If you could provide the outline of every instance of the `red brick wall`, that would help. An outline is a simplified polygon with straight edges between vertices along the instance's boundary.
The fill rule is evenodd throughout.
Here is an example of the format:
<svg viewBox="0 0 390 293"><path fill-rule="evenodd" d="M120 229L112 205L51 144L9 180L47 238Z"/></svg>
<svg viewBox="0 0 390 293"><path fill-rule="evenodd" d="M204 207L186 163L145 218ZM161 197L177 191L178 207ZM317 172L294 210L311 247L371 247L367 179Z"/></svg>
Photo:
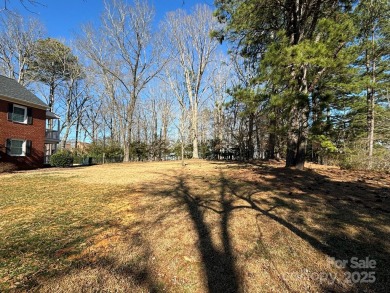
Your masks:
<svg viewBox="0 0 390 293"><path fill-rule="evenodd" d="M9 102L0 99L0 172L18 169L29 169L43 166L44 154L45 129L46 127L46 111L32 107L32 114L33 120L31 125L12 122L8 120L8 106ZM6 148L6 140L9 139L32 140L31 154L27 156L16 157L7 155Z"/></svg>

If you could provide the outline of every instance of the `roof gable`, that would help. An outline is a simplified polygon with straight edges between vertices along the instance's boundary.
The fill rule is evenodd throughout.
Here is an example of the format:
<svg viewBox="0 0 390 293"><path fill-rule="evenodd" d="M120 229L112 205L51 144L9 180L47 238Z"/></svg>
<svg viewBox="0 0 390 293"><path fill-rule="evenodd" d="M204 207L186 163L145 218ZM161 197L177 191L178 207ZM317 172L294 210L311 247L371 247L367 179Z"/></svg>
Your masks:
<svg viewBox="0 0 390 293"><path fill-rule="evenodd" d="M31 105L34 105L40 108L48 108L48 105L42 101L36 96L31 92L17 82L16 80L0 75L0 97L8 98L13 100L18 101L23 104L24 103Z"/></svg>

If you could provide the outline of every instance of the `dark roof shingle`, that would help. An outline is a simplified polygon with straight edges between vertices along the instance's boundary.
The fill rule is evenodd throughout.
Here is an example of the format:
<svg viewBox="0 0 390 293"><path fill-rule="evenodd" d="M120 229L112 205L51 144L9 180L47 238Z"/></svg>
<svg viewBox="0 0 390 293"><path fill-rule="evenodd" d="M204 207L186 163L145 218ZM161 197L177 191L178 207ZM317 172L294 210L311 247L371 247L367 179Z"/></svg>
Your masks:
<svg viewBox="0 0 390 293"><path fill-rule="evenodd" d="M29 104L36 105L42 107L48 108L48 105L42 101L31 92L17 82L16 80L0 75L0 97L3 96L7 98L7 97L15 100L19 100L21 103L25 102Z"/></svg>

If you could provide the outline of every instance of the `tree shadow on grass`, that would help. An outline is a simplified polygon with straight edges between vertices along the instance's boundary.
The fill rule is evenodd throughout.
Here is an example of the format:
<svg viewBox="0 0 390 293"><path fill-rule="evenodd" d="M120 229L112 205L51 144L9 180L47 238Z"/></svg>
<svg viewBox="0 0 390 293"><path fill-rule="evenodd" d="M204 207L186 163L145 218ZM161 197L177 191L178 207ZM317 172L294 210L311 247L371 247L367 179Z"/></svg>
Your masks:
<svg viewBox="0 0 390 293"><path fill-rule="evenodd" d="M223 185L220 194L220 202L224 211L221 217L220 224L221 228L223 249L222 251L216 248L212 240L210 230L204 219L204 215L199 204L199 198L193 197L183 177L179 177L177 185L174 192L176 197L184 202L191 219L196 229L199 243L198 248L201 254L202 262L207 280L207 284L208 292L239 292L239 283L236 270L234 264L234 257L232 249L231 240L228 229L231 206L231 202L227 200L225 190Z"/></svg>
<svg viewBox="0 0 390 293"><path fill-rule="evenodd" d="M7 237L15 241L4 241L0 246L0 260L9 261L8 269L10 273L18 273L22 276L10 276L8 284L0 284L0 290L22 292L88 292L92 291L101 292L163 292L164 284L159 283L151 266L152 249L142 230L147 224L141 219L137 221L131 221L125 224L116 217L117 213L109 214L104 217L67 214L58 214L56 220L50 225L45 226L45 229L35 230L30 228L34 223L49 222L53 220L50 214L46 218L40 214L30 220L31 224L15 228ZM135 214L141 214L148 208L138 206L133 208ZM101 204L110 203L109 198L102 200ZM28 269L22 275L18 272L25 267ZM40 265L36 267L30 267L31 263ZM62 215L65 219L59 219ZM20 264L17 268L15 264Z"/></svg>
<svg viewBox="0 0 390 293"><path fill-rule="evenodd" d="M132 226L127 226L112 222L108 224L104 224L104 230L116 229L115 235L108 234L92 246L86 250L85 254L69 254L71 261L66 267L60 270L50 271L35 276L24 283L24 289L29 291L48 292L146 292L156 293L164 291L164 284L159 283L151 266L151 260L153 256L151 247L147 239ZM116 236L119 232L121 239L118 241ZM72 246L75 243L68 243ZM60 257L65 257L68 255L63 255Z"/></svg>
<svg viewBox="0 0 390 293"><path fill-rule="evenodd" d="M390 256L388 241L388 231L384 227L390 223L389 202L384 199L379 201L378 196L390 193L390 187L376 187L361 181L354 182L337 181L332 178L310 170L303 171L259 165L250 165L245 168L250 168L257 177L253 179L225 177L222 170L219 177L218 197L212 195L200 196L186 184L186 180L192 180L191 176L180 175L171 179L177 183L171 189L155 193L156 195L173 196L186 207L199 239L198 248L201 254L207 284L208 292L241 292L240 274L235 263L235 253L232 243L232 237L229 233L229 224L233 212L237 210L251 210L283 226L317 250L336 260L348 261L345 272L356 273L351 285L345 285L352 274L346 274L345 280L338 280L334 283L324 282L319 285L323 292L342 292L351 291L386 292L390 285L390 271L387 263ZM205 223L204 210L209 210L219 215L221 232L220 237L223 243L223 250L218 250L213 243L209 226ZM351 264L353 256L360 261L370 259L376 262L375 268L353 268ZM286 291L294 291L281 276L274 264L274 273ZM365 271L375 273L375 282L371 279L366 279L369 283L361 282ZM217 188L213 183L207 183L209 191ZM308 221L307 217L311 217L313 221Z"/></svg>
<svg viewBox="0 0 390 293"><path fill-rule="evenodd" d="M390 258L388 229L390 221L390 188L386 186L375 186L358 177L356 181L338 181L310 170L304 171L282 168L277 168L261 165L252 165L254 173L260 176L255 180L225 181L227 192L247 204L233 207L233 209L251 209L277 222L311 245L334 259L348 262L345 268L357 278L351 280L354 286L352 290L373 290L377 292L386 292L390 286L390 273L388 262ZM364 261L368 258L376 262L375 267L353 268L352 257L360 261ZM304 219L306 214L304 210L308 210L313 214L318 215L318 222L313 225ZM367 283L359 282L364 278L365 272L374 272L376 278ZM277 189L277 196L270 196L265 198L257 196L257 192L270 192ZM335 290L333 286L323 285L323 291ZM277 212L282 209L283 215ZM347 279L352 275L347 274ZM205 208L209 207L201 203Z"/></svg>

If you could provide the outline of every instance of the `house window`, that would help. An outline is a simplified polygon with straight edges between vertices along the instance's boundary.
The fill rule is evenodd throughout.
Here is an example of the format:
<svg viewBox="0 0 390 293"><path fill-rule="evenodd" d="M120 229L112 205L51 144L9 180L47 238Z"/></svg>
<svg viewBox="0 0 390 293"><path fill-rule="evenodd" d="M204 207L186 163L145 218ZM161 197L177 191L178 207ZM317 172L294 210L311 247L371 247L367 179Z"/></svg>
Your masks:
<svg viewBox="0 0 390 293"><path fill-rule="evenodd" d="M27 108L22 106L14 105L13 106L13 115L12 119L14 122L18 122L22 123L27 124Z"/></svg>
<svg viewBox="0 0 390 293"><path fill-rule="evenodd" d="M32 124L32 108L27 108L27 107L10 103L9 105L8 116L8 120L11 121L24 124Z"/></svg>
<svg viewBox="0 0 390 293"><path fill-rule="evenodd" d="M26 156L30 155L31 151L31 146L32 144L30 140L9 139L8 139L6 143L7 145L7 151L8 155L13 156Z"/></svg>

